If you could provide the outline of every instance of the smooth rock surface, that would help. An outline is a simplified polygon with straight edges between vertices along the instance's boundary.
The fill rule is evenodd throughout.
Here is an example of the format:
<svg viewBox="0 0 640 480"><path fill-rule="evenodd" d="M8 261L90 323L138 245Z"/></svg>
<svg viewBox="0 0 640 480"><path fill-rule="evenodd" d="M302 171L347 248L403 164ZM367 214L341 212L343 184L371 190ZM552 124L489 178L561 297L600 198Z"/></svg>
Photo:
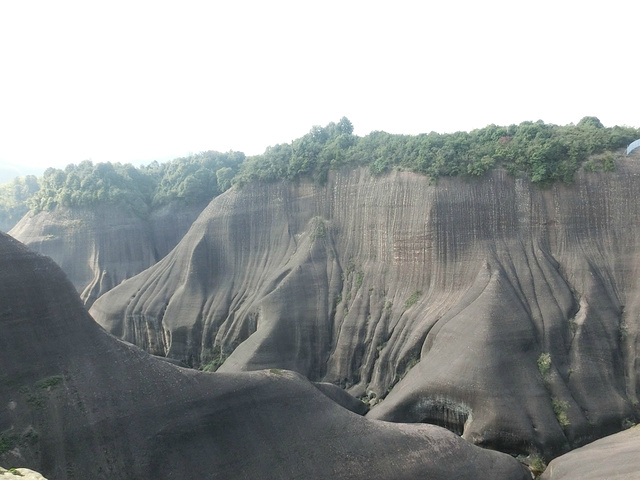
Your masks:
<svg viewBox="0 0 640 480"><path fill-rule="evenodd" d="M30 469L24 468L12 468L13 471L7 470L0 467L0 479L7 480L48 480L37 472Z"/></svg>
<svg viewBox="0 0 640 480"><path fill-rule="evenodd" d="M211 202L175 249L164 259L97 300L90 312L108 331L155 354L169 356L196 366L214 357L227 358L219 371L232 372L274 368L292 369L313 380L334 383L375 405L367 415L382 420L437 423L480 445L518 454L539 453L548 459L604 435L620 430L624 422L637 418L639 372L637 368L640 327L640 164L620 158L616 173L579 173L573 185L557 184L545 190L498 170L479 180L441 179L434 186L424 177L401 171L377 178L364 170L332 173L325 187L303 182L247 186L241 190L232 189ZM538 365L543 358L550 359L546 370Z"/></svg>
<svg viewBox="0 0 640 480"><path fill-rule="evenodd" d="M476 447L443 428L429 425L394 424L366 419L337 405L299 374L274 369L247 373L207 373L181 368L154 357L109 335L91 319L71 284L53 260L35 253L10 237L0 233L0 452L0 464L27 466L55 480L128 478L157 480L181 478L242 479L409 479L528 479L528 472L510 456Z"/></svg>
<svg viewBox="0 0 640 480"><path fill-rule="evenodd" d="M640 427L635 427L628 430L606 437L554 459L549 465L541 477L541 480L632 480L640 478Z"/></svg>

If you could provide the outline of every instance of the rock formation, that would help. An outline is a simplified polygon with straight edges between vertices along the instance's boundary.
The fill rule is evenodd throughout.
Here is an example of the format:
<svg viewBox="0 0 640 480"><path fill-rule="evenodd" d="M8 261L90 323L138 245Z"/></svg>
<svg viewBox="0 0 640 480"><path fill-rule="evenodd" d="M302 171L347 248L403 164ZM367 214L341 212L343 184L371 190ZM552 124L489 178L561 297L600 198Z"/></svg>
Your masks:
<svg viewBox="0 0 640 480"><path fill-rule="evenodd" d="M30 469L24 468L12 468L8 470L0 467L0 478L3 480L48 480L38 473Z"/></svg>
<svg viewBox="0 0 640 480"><path fill-rule="evenodd" d="M246 373L208 373L177 367L109 335L91 319L67 278L52 260L35 253L10 237L0 233L0 464L19 465L40 471L51 480L135 478L135 479L206 478L231 480L245 478L277 479L288 478L338 479L474 479L486 476L497 479L527 479L529 474L510 456L476 447L444 429L428 425L403 425L369 420L340 407L299 374L275 369Z"/></svg>
<svg viewBox="0 0 640 480"><path fill-rule="evenodd" d="M128 207L110 205L87 208L65 208L59 207L54 210L28 214L8 233L40 253L50 256L58 263L74 284L88 308L100 296L124 280L146 269L169 252L189 228L204 206L191 206L168 204L151 211L148 218L141 218Z"/></svg>
<svg viewBox="0 0 640 480"><path fill-rule="evenodd" d="M640 236L640 165L620 159L616 173L580 173L572 186L558 184L543 190L498 169L480 180L442 179L433 185L424 177L401 171L377 178L364 170L332 173L324 187L305 182L250 185L229 191L212 201L179 244L163 260L99 298L90 312L108 331L155 354L168 356L196 366L215 362L225 372L280 368L293 370L313 380L337 384L372 403L370 418L439 424L480 445L519 454L536 452L548 458L621 428L621 424L637 416L638 372Z"/></svg>
<svg viewBox="0 0 640 480"><path fill-rule="evenodd" d="M640 426L606 437L554 459L542 475L541 480L631 480L639 478L640 466Z"/></svg>

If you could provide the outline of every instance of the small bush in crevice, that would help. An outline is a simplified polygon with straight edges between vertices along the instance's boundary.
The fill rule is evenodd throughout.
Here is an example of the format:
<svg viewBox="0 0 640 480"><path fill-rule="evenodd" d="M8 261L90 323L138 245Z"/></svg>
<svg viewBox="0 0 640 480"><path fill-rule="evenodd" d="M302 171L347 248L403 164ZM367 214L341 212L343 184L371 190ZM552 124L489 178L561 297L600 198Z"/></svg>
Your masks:
<svg viewBox="0 0 640 480"><path fill-rule="evenodd" d="M422 294L422 292L420 291L416 291L411 294L411 295L405 302L404 306L406 310L407 309L415 304L418 300Z"/></svg>
<svg viewBox="0 0 640 480"><path fill-rule="evenodd" d="M551 355L548 353L541 353L537 361L538 368L542 376L545 377L549 374L551 367Z"/></svg>
<svg viewBox="0 0 640 480"><path fill-rule="evenodd" d="M555 397L552 400L552 406L557 419L560 425L564 428L570 425L570 422L567 415L568 406L569 406L568 402L559 399Z"/></svg>

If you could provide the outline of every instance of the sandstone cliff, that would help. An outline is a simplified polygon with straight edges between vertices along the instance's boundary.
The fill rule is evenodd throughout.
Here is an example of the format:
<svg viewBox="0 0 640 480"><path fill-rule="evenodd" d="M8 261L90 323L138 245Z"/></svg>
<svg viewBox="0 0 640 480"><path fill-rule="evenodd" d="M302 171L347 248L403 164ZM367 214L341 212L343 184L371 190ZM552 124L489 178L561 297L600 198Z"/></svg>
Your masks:
<svg viewBox="0 0 640 480"><path fill-rule="evenodd" d="M169 204L151 211L147 218L142 218L127 207L109 205L90 208L65 208L59 207L54 210L28 214L9 231L10 235L37 251L54 259L62 268L74 284L88 308L100 296L124 280L146 269L169 252L174 247L189 228L204 206L189 206Z"/></svg>
<svg viewBox="0 0 640 480"><path fill-rule="evenodd" d="M205 478L230 480L251 478L270 479L295 478L332 479L474 479L484 477L514 480L529 478L525 470L510 456L477 448L444 429L427 425L399 425L369 420L339 407L299 374L277 370L235 374L207 373L175 367L107 334L89 316L70 283L52 260L34 253L7 235L0 234L0 464L20 465L40 471L50 479L146 479Z"/></svg>
<svg viewBox="0 0 640 480"><path fill-rule="evenodd" d="M497 170L480 180L442 179L434 186L424 177L400 171L378 178L363 170L331 174L325 187L303 182L245 186L214 199L176 248L160 262L100 298L90 310L95 319L110 332L149 351L198 365L214 361L226 372L272 368L292 369L311 379L338 384L375 405L368 415L383 420L438 423L478 444L515 453L539 452L550 458L570 448L621 428L622 423L637 416L640 252L640 164L622 160L613 174L580 173L571 187L560 184L544 190Z"/></svg>

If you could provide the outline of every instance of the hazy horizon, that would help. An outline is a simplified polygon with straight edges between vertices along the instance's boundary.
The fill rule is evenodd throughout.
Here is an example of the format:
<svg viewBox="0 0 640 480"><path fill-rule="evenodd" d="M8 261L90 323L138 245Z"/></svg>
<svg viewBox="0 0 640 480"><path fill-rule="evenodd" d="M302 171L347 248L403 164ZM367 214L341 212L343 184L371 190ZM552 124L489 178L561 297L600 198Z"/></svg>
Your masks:
<svg viewBox="0 0 640 480"><path fill-rule="evenodd" d="M404 134L465 132L491 124L506 125L538 120L559 125L576 123L585 116L597 116L605 126L624 125L639 127L635 79L629 67L628 47L635 44L634 30L623 23L640 11L640 5L614 0L607 5L544 1L527 6L504 1L441 3L400 1L393 3L328 1L320 5L280 0L268 3L252 1L214 2L187 1L174 6L145 1L102 4L62 0L58 2L3 3L0 7L0 63L5 73L0 80L0 163L35 168L59 167L84 160L145 164L208 150L241 151L248 155L260 154L270 145L289 142L307 133L311 127L348 117L360 137L376 130Z"/></svg>

